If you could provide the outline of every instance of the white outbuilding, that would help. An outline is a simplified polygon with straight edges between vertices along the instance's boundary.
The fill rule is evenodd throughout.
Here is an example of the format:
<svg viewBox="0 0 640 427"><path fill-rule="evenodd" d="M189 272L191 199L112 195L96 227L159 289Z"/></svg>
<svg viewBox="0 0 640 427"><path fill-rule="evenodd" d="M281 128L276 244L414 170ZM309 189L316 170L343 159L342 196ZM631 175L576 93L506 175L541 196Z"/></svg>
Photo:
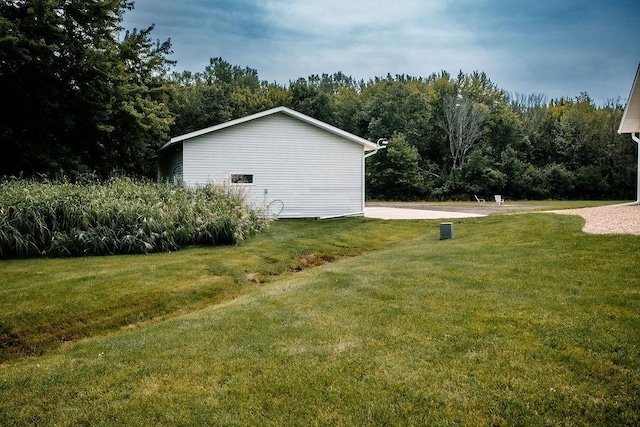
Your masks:
<svg viewBox="0 0 640 427"><path fill-rule="evenodd" d="M186 184L193 187L211 183L233 187L241 191L254 206L265 209L267 214L283 218L332 217L364 214L365 197L365 158L382 148L377 144L285 107L279 107L173 138L158 150L158 178L163 181Z"/></svg>

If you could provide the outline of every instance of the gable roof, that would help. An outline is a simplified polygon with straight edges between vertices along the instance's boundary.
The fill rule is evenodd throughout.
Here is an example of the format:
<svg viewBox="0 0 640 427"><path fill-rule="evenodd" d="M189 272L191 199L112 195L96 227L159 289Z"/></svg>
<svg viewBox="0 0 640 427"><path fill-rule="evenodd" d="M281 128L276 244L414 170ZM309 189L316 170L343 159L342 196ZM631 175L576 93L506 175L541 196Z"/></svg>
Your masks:
<svg viewBox="0 0 640 427"><path fill-rule="evenodd" d="M640 64L639 64L627 103L618 131L618 133L636 133L640 132Z"/></svg>
<svg viewBox="0 0 640 427"><path fill-rule="evenodd" d="M223 123L179 136L172 138L157 151L161 151L173 145L186 140L248 122L274 114L282 113L323 130L364 146L365 151L376 150L378 147L374 143L333 126L308 116L282 106L241 118Z"/></svg>

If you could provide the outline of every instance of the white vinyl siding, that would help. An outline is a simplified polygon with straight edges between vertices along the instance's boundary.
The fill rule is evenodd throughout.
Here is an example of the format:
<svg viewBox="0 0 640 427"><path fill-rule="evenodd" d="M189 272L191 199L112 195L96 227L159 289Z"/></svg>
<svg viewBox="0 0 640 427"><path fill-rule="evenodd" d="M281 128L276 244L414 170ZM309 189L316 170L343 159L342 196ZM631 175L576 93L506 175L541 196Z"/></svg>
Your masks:
<svg viewBox="0 0 640 427"><path fill-rule="evenodd" d="M279 217L283 218L332 216L361 213L364 209L363 186L363 146L284 114L274 114L241 124L189 139L183 142L184 180L188 185L195 186L211 182L227 185L233 174L253 175L254 179L251 186L239 186L251 202L258 207L264 207L274 200L281 200L285 207Z"/></svg>

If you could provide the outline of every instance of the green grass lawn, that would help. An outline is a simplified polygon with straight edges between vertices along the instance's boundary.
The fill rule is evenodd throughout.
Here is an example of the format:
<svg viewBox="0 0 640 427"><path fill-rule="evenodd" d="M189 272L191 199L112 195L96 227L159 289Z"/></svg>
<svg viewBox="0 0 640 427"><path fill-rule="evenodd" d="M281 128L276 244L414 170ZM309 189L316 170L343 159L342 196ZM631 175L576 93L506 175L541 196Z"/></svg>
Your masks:
<svg viewBox="0 0 640 427"><path fill-rule="evenodd" d="M19 342L0 365L0 420L9 425L420 425L638 425L640 421L640 283L637 276L640 236L598 236L582 234L580 217L534 213L455 220L455 239L439 241L439 221L381 221L356 218L327 221L278 221L268 232L234 247L195 248L175 253L134 256L0 262L0 321L3 333ZM16 357L19 351L30 351L34 357Z"/></svg>

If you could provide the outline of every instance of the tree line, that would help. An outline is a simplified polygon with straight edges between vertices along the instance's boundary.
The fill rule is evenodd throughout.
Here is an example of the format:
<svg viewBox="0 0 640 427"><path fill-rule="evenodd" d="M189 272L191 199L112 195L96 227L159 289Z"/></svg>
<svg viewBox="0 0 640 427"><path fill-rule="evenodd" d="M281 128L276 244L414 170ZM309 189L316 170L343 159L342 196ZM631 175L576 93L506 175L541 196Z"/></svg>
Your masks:
<svg viewBox="0 0 640 427"><path fill-rule="evenodd" d="M153 27L125 31L121 26L124 13L134 7L131 0L0 0L0 93L4 94L0 119L0 175L79 175L91 173L103 178L116 174L154 177L154 153L168 138L278 106L286 106L372 141L387 137L388 147L366 160L367 197L375 199L467 199L501 194L516 199L565 198L632 199L635 190L636 148L627 137L616 132L624 107L619 98L597 106L585 92L573 98L547 100L543 94L512 94L495 85L484 72L450 74L444 71L421 77L398 75L359 80L342 73L315 75L280 84L261 81L257 69L233 65L221 58L212 58L203 71L172 73L171 41L152 40Z"/></svg>

